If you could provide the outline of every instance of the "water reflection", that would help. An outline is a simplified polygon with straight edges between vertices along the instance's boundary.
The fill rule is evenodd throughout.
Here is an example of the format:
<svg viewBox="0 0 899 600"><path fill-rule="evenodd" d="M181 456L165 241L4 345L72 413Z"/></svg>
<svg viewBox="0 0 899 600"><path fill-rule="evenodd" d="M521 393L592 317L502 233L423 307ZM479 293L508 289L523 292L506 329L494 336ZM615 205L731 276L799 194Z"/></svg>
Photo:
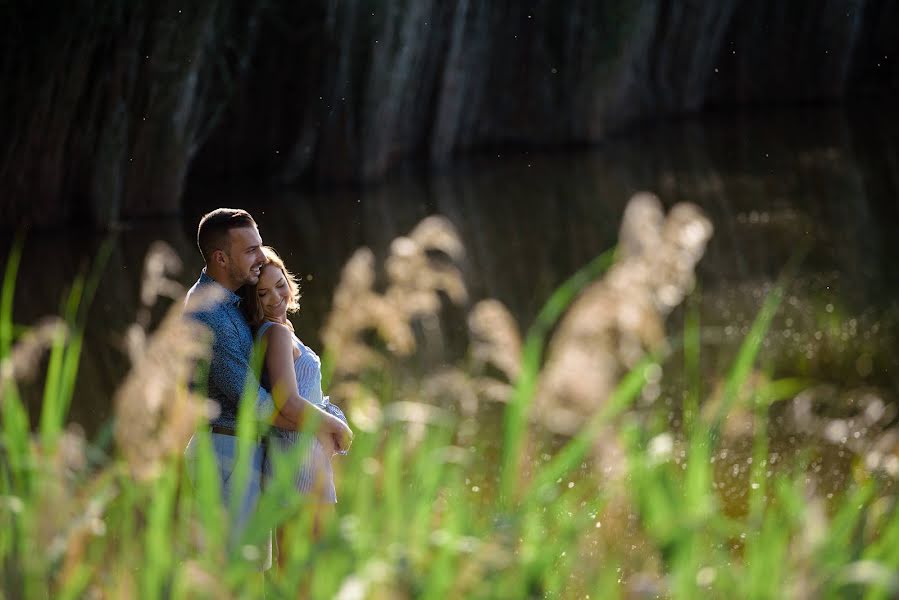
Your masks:
<svg viewBox="0 0 899 600"><path fill-rule="evenodd" d="M778 370L831 376L852 370L852 385L868 385L893 394L899 387L898 359L890 349L896 338L897 237L899 176L897 119L860 115L808 110L800 112L709 118L650 128L616 139L591 152L549 155L531 152L509 156L502 152L470 159L449 171L423 176L401 174L374 188L320 193L278 192L195 184L183 218L129 224L113 237L113 249L91 308L72 418L94 431L109 418L112 393L128 366L122 336L139 308L139 280L146 251L154 240L163 239L183 258L185 268L178 281L189 287L202 265L193 239L199 214L217 206L244 206L256 216L265 242L275 246L303 280L302 311L295 320L300 335L315 347L343 264L358 246L370 246L379 260L387 255L390 242L430 214L444 214L457 228L467 252L462 266L471 302L490 296L503 302L521 324L529 323L552 290L576 269L614 243L627 199L637 190L655 190L668 208L681 200L699 204L715 225L715 234L699 267L705 342L715 366L727 364L771 281L802 244L811 246L772 337ZM15 297L15 321L26 325L59 310L61 297L77 272L88 267L104 240L72 229L28 236ZM445 340L455 353L463 352L467 341L463 309L447 309ZM823 338L832 342L825 357L805 347ZM854 332L829 332L853 318L857 324ZM33 412L37 412L39 389L27 390Z"/></svg>

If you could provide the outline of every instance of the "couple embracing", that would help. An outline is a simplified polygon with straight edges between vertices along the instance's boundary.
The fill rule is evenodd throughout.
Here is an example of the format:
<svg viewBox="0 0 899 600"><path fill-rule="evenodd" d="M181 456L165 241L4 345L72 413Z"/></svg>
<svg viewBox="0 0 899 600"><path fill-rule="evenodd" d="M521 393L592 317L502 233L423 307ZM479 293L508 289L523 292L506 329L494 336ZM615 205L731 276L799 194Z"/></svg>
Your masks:
<svg viewBox="0 0 899 600"><path fill-rule="evenodd" d="M321 364L318 356L297 337L286 315L299 309L298 283L274 249L263 245L257 225L248 212L237 209L220 208L203 216L199 224L197 242L206 265L198 280L187 294L186 314L207 325L213 332L212 352L208 370L207 393L220 407L220 413L209 424L225 505L230 506L231 495L241 494L239 514L232 515L232 538L238 538L254 509L263 486L274 476L277 453L292 453L298 444L303 446L301 463L293 467L297 492L311 496L311 505L322 509L337 502L330 460L334 454L347 452L353 436L342 412L323 395L321 387ZM238 407L246 385L256 389L255 410L261 434L251 456L239 458L250 461L250 477L244 490L233 490L230 477L238 459L236 434ZM249 359L255 342L264 342L266 350L260 382L254 381ZM201 305L196 301L208 291L213 291L214 302ZM271 542L263 551L263 569L271 563ZM301 433L310 420L318 424L313 434ZM188 446L188 457L195 451L195 437Z"/></svg>

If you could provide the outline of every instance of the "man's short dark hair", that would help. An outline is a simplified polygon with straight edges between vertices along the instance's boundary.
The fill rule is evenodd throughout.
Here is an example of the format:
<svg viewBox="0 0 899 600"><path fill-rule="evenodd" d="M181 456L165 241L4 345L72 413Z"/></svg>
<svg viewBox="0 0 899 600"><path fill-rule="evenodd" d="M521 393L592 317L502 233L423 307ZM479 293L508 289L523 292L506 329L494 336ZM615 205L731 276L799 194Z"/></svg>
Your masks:
<svg viewBox="0 0 899 600"><path fill-rule="evenodd" d="M257 227L256 223L250 214L243 209L219 208L204 215L199 222L197 237L197 244L205 262L209 262L212 253L216 250L227 250L228 240L228 234L231 229L247 227Z"/></svg>

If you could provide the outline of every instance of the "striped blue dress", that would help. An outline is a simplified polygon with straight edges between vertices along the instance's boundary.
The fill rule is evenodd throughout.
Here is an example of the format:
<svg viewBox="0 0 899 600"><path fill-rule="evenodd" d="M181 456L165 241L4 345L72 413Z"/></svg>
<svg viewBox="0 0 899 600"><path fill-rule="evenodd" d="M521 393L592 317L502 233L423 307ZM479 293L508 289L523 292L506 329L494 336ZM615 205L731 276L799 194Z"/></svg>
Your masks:
<svg viewBox="0 0 899 600"><path fill-rule="evenodd" d="M268 455L263 466L263 480L268 483L275 475L277 461L274 455L278 453L294 453L298 445L303 447L300 464L295 468L295 483L298 491L305 494L311 494L327 503L336 503L336 494L330 456L314 435L272 427L269 437ZM294 346L299 350L299 357L294 360L294 367L298 391L303 399L347 421L341 411L329 403L327 397L323 396L321 385L321 361L317 354L293 335ZM265 333L274 323L266 321L260 326L256 334L257 340L261 340ZM262 383L267 389L271 388L267 374L263 374Z"/></svg>

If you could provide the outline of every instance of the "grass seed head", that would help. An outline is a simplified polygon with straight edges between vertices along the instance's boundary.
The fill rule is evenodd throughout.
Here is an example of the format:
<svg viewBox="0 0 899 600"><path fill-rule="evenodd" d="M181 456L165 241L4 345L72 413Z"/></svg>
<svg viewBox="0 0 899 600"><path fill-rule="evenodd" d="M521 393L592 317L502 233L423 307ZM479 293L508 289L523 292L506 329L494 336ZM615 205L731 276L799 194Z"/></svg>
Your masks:
<svg viewBox="0 0 899 600"><path fill-rule="evenodd" d="M154 334L148 338L145 348L114 396L116 415L115 438L122 453L136 476L145 479L154 476L165 459L181 453L199 423L209 418L214 410L212 402L190 392L188 387L196 362L208 357L210 346L210 333L207 327L181 315L181 307L176 305L171 308L167 316Z"/></svg>
<svg viewBox="0 0 899 600"><path fill-rule="evenodd" d="M354 377L369 369L383 367L387 362L386 354L405 358L417 350L413 322L437 314L441 306L440 293L444 293L455 303L467 302L467 292L461 273L454 263L463 256L463 247L454 228L444 217L429 217L423 221L407 236L400 237L391 242L390 253L384 263L388 283L383 293L374 289L377 278L374 253L368 248L358 249L346 264L335 292L332 308L322 332L322 339L331 354L336 357L335 375L337 379ZM384 348L373 346L365 337L368 332L376 332Z"/></svg>
<svg viewBox="0 0 899 600"><path fill-rule="evenodd" d="M142 304L135 321L126 332L125 344L133 366L113 397L116 414L115 437L119 448L136 478L147 479L155 476L166 459L181 453L199 423L214 415L215 404L190 392L189 387L198 361L209 358L211 333L205 325L184 316L182 303L178 301L184 292L183 287L169 278L169 274L180 270L181 264L176 253L166 244L159 242L151 247L146 258L141 293ZM224 292L214 286L208 286L191 297L190 310L202 310L221 300ZM151 310L161 296L176 300L160 324L152 334L148 334Z"/></svg>
<svg viewBox="0 0 899 600"><path fill-rule="evenodd" d="M535 401L536 411L554 431L572 434L589 415L600 407L626 369L637 363L647 352L660 348L665 342L664 319L692 287L694 269L712 232L712 225L697 206L686 204L675 205L665 217L660 201L652 194L642 193L634 196L626 208L620 230L617 260L602 279L588 286L574 302L562 319L549 345L547 362L541 374Z"/></svg>
<svg viewBox="0 0 899 600"><path fill-rule="evenodd" d="M477 303L469 313L468 324L471 340L471 353L476 368L487 364L491 364L505 374L509 381L514 381L520 375L522 343L517 323L506 307L499 300L487 299Z"/></svg>
<svg viewBox="0 0 899 600"><path fill-rule="evenodd" d="M19 341L13 346L9 354L0 361L0 401L8 382L27 381L34 377L40 364L43 353L49 349L57 339L65 339L69 333L66 323L58 317L45 317L21 337Z"/></svg>

